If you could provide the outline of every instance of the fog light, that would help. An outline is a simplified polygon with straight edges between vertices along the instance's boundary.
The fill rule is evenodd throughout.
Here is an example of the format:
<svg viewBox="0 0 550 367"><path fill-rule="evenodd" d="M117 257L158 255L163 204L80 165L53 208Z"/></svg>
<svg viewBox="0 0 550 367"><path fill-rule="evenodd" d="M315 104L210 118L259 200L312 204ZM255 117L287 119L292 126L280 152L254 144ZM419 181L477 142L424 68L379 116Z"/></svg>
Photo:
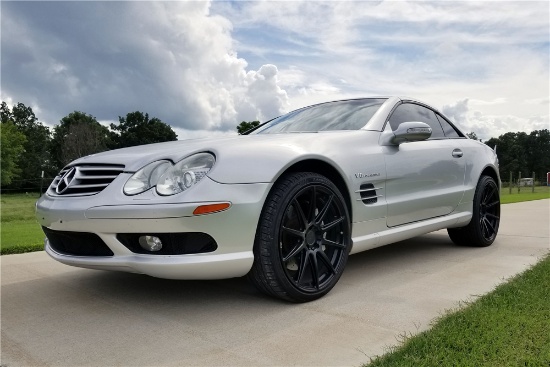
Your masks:
<svg viewBox="0 0 550 367"><path fill-rule="evenodd" d="M143 236L139 237L139 243L142 248L148 251L154 252L158 251L162 249L162 243L160 239L158 237L154 236Z"/></svg>

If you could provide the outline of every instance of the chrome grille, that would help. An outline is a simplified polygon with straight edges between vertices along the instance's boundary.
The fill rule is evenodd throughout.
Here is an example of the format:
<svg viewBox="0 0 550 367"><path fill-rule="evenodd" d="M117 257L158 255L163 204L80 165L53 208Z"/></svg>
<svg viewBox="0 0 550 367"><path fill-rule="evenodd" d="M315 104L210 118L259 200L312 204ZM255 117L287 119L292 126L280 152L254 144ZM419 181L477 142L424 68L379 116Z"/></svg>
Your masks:
<svg viewBox="0 0 550 367"><path fill-rule="evenodd" d="M66 167L60 171L48 189L48 194L56 196L81 196L94 195L100 192L112 182L124 169L124 165L77 165Z"/></svg>

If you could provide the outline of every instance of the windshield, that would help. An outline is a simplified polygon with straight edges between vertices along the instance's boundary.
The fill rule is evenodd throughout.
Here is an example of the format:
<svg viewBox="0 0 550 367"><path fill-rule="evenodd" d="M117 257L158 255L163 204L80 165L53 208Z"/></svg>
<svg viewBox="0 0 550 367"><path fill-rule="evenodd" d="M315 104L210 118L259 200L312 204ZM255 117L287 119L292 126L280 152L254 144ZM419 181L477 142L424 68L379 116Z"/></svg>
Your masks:
<svg viewBox="0 0 550 367"><path fill-rule="evenodd" d="M372 98L368 99L349 100L325 103L303 108L289 113L269 121L252 132L250 134L267 134L297 132L312 132L338 130L358 130L365 126L386 99L378 98Z"/></svg>

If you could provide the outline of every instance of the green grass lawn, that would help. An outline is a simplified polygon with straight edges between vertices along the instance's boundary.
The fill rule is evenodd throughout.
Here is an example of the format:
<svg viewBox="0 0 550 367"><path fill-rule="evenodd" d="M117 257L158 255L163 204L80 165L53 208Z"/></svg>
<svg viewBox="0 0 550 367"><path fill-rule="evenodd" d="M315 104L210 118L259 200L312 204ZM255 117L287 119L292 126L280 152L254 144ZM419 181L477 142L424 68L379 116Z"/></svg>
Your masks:
<svg viewBox="0 0 550 367"><path fill-rule="evenodd" d="M38 193L32 193L28 194L3 194L1 197L1 243L0 252L2 255L7 254L28 252L42 250L45 236L35 218L35 203L38 198Z"/></svg>
<svg viewBox="0 0 550 367"><path fill-rule="evenodd" d="M432 328L415 336L403 338L402 345L386 354L371 361L368 367L445 366L492 366L496 367L515 366L550 366L550 304L548 292L550 281L550 257L548 256L535 266L473 302L464 304L463 308L449 312L434 323Z"/></svg>
<svg viewBox="0 0 550 367"><path fill-rule="evenodd" d="M501 203L504 204L535 200L544 199L550 198L550 186L539 186L535 188L534 194L531 187L522 187L520 193L517 192L517 187L512 189L512 194L509 193L509 188L503 187L501 191Z"/></svg>

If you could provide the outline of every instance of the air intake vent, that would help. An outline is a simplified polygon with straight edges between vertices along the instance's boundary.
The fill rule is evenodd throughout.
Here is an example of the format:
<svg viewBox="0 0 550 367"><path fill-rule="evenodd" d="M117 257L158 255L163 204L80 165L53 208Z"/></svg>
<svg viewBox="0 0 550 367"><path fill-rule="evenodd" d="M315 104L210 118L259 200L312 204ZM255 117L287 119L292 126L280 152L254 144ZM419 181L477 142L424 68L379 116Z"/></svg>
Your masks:
<svg viewBox="0 0 550 367"><path fill-rule="evenodd" d="M378 199L381 195L377 195L376 189L382 189L380 188L374 187L374 185L370 183L366 183L361 185L359 190L355 192L360 193L360 199L356 199L361 201L365 204L372 204L376 203Z"/></svg>
<svg viewBox="0 0 550 367"><path fill-rule="evenodd" d="M57 252L64 255L83 256L113 256L113 253L100 237L93 233L60 231L52 230L43 226L42 228L48 239L50 246Z"/></svg>
<svg viewBox="0 0 550 367"><path fill-rule="evenodd" d="M63 168L48 189L48 194L56 196L81 196L94 195L100 192L112 182L119 174L123 172L124 165L78 165Z"/></svg>

